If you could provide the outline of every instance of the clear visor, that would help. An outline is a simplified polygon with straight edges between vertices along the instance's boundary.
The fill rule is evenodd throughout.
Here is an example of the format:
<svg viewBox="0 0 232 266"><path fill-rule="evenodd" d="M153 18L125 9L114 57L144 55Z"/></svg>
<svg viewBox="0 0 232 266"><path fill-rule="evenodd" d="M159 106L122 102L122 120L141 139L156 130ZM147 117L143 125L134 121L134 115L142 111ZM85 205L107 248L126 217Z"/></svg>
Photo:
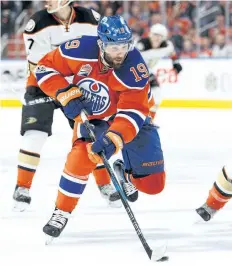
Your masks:
<svg viewBox="0 0 232 266"><path fill-rule="evenodd" d="M125 53L130 52L128 51L132 48L132 44L130 41L130 43L114 44L115 43L109 44L103 44L104 53L105 52L109 54L121 53Z"/></svg>

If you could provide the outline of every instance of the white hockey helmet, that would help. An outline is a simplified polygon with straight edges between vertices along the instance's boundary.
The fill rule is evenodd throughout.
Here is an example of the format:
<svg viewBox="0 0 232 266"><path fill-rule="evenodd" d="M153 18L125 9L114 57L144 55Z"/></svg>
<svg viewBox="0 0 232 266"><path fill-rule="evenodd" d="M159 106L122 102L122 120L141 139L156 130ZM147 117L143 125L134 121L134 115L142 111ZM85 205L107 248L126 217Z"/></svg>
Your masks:
<svg viewBox="0 0 232 266"><path fill-rule="evenodd" d="M47 10L47 12L51 14L56 12L65 7L69 5L73 0L69 0L63 5L61 5L61 2L64 0L58 0L57 4L57 8L51 10Z"/></svg>
<svg viewBox="0 0 232 266"><path fill-rule="evenodd" d="M156 34L162 36L162 41L166 41L168 37L168 32L167 28L164 25L157 23L153 25L152 25L150 29L150 34L153 35L151 34Z"/></svg>

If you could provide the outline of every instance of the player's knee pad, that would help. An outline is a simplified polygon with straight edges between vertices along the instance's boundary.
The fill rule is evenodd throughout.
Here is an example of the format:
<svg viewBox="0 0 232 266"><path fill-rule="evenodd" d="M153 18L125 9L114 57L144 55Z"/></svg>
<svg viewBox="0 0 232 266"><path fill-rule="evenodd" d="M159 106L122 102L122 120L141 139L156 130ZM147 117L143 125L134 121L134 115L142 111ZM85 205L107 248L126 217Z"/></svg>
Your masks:
<svg viewBox="0 0 232 266"><path fill-rule="evenodd" d="M226 197L232 197L232 167L226 166L224 166L220 172L216 180L214 185L215 185L216 190L221 194Z"/></svg>
<svg viewBox="0 0 232 266"><path fill-rule="evenodd" d="M88 175L96 168L96 164L95 164L90 160L88 156L86 147L87 143L81 140L77 140L74 144L69 154L68 154L65 166L65 172L69 173L74 176L84 176Z"/></svg>
<svg viewBox="0 0 232 266"><path fill-rule="evenodd" d="M150 175L142 177L140 176L132 176L131 180L138 190L147 194L154 195L154 194L158 194L164 190L165 184L166 179L165 172L161 172L157 173L151 174Z"/></svg>
<svg viewBox="0 0 232 266"><path fill-rule="evenodd" d="M40 154L41 150L47 139L48 135L48 133L36 130L29 130L25 132L22 138L22 142L21 147L22 150L27 151L34 153Z"/></svg>

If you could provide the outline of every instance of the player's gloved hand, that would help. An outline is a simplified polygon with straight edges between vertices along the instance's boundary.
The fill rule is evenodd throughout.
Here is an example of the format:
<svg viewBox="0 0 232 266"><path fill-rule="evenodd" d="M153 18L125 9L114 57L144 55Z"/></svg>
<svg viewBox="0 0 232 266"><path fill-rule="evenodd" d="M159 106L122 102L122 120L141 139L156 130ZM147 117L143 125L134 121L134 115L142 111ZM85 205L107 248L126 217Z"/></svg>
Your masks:
<svg viewBox="0 0 232 266"><path fill-rule="evenodd" d="M107 121L95 119L91 119L93 120L89 120L89 124L97 139L105 132L107 131L110 125L109 124ZM82 123L81 122L80 129L80 133L83 138L88 139L90 138L87 130L86 129L85 125Z"/></svg>
<svg viewBox="0 0 232 266"><path fill-rule="evenodd" d="M182 70L182 67L180 63L177 61L173 61L173 67L176 71L178 75Z"/></svg>
<svg viewBox="0 0 232 266"><path fill-rule="evenodd" d="M100 152L104 152L104 155L105 153L107 159L110 159L111 156L116 153L121 149L123 148L123 141L120 135L115 132L109 131L107 133L102 135L93 143L91 143L87 144L87 148L88 154L89 159L94 163L99 164L97 163L102 163L101 157L98 155Z"/></svg>
<svg viewBox="0 0 232 266"><path fill-rule="evenodd" d="M63 107L64 114L70 119L74 119L78 116L79 116L83 108L84 109L89 113L87 114L91 115L92 113L92 102L84 97L78 86L74 85L75 84L71 84L65 88L58 90L56 94L57 99L61 104Z"/></svg>
<svg viewBox="0 0 232 266"><path fill-rule="evenodd" d="M152 73L149 74L149 80L151 88L152 87L159 87L159 84L154 74Z"/></svg>

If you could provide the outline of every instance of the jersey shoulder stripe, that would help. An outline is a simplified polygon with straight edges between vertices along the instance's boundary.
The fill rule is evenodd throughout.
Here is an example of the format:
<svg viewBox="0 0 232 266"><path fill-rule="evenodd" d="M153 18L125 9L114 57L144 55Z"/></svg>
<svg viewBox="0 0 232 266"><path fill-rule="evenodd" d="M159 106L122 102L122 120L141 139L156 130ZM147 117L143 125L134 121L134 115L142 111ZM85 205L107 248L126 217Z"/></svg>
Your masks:
<svg viewBox="0 0 232 266"><path fill-rule="evenodd" d="M130 89L143 89L147 83L149 78L149 74L148 69L144 60L140 52L135 48L133 50L129 52L122 66L118 69L114 70L114 72L115 78L125 86Z"/></svg>
<svg viewBox="0 0 232 266"><path fill-rule="evenodd" d="M46 9L37 12L32 15L25 28L25 29L24 33L29 34L35 34L35 33L44 29L51 26L57 26L61 25L53 16L53 15L48 13ZM92 10L87 8L81 7L74 7L75 15L76 15L74 21L71 23L84 23L93 25L97 25L99 23L98 22L94 16Z"/></svg>
<svg viewBox="0 0 232 266"><path fill-rule="evenodd" d="M74 22L83 23L87 23L95 25L99 24L98 23L98 21L97 21L95 16L94 15L93 11L90 9L82 7L74 7L74 9L76 13L76 17L74 21ZM97 11L96 13L98 14Z"/></svg>
<svg viewBox="0 0 232 266"><path fill-rule="evenodd" d="M94 36L82 36L82 37L66 42L59 47L62 56L73 60L92 61L96 61L98 60L99 48L97 43L98 37Z"/></svg>
<svg viewBox="0 0 232 266"><path fill-rule="evenodd" d="M59 25L59 24L52 15L48 13L46 9L43 9L33 14L27 24L25 28L25 29L24 33L29 34L33 34L45 28L50 26L54 26Z"/></svg>

